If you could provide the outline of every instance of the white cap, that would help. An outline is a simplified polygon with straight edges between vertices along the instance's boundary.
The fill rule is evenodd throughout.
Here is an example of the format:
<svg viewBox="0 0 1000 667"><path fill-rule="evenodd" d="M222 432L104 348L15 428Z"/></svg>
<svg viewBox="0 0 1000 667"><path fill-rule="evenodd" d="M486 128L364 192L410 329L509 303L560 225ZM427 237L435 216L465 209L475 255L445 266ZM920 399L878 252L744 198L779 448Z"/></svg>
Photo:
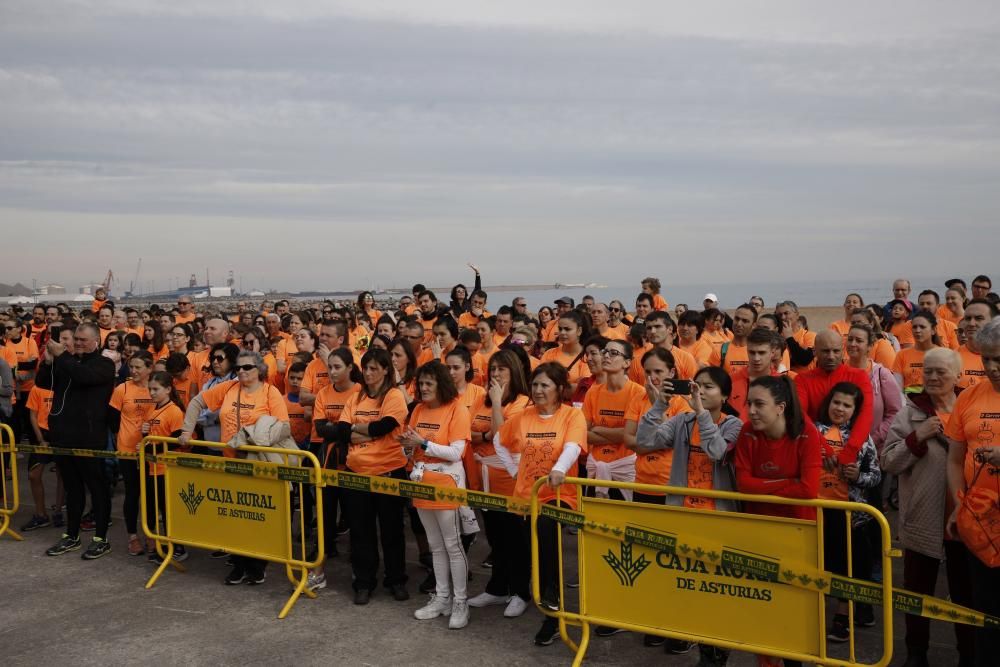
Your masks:
<svg viewBox="0 0 1000 667"><path fill-rule="evenodd" d="M703 301L707 301L718 302L718 297L713 293L708 293L704 296Z"/></svg>

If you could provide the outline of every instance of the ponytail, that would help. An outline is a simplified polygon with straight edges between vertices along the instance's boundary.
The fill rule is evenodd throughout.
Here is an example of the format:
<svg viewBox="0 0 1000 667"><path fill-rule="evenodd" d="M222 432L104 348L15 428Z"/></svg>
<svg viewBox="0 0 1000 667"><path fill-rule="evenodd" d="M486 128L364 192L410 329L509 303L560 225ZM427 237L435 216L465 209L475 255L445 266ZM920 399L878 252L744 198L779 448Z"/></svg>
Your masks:
<svg viewBox="0 0 1000 667"><path fill-rule="evenodd" d="M169 372L163 371L155 371L150 375L149 380L169 389L169 401L173 403L184 413L185 407L173 383L173 377Z"/></svg>

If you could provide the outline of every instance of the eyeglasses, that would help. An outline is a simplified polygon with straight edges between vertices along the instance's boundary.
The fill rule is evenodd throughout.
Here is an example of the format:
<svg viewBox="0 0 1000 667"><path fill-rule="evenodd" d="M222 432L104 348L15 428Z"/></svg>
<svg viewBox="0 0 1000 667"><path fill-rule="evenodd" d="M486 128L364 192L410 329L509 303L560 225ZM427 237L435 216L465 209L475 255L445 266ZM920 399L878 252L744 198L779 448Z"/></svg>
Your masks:
<svg viewBox="0 0 1000 667"><path fill-rule="evenodd" d="M627 358L625 353L615 349L606 348L600 351L603 356L620 357Z"/></svg>
<svg viewBox="0 0 1000 667"><path fill-rule="evenodd" d="M184 337L187 335L183 332L181 331L178 331L174 332L170 332L166 335L173 337Z"/></svg>
<svg viewBox="0 0 1000 667"><path fill-rule="evenodd" d="M971 288L978 289L989 290L991 287L991 285L984 284L980 283L979 284L973 283Z"/></svg>
<svg viewBox="0 0 1000 667"><path fill-rule="evenodd" d="M527 304L522 302L523 303L516 303L514 304L516 308L517 307L522 308L527 306Z"/></svg>
<svg viewBox="0 0 1000 667"><path fill-rule="evenodd" d="M248 372L257 368L256 364L242 364L244 365L239 365L235 367L237 369L241 371Z"/></svg>
<svg viewBox="0 0 1000 667"><path fill-rule="evenodd" d="M212 361L222 363L222 362L226 361L226 357L223 355L212 356Z"/></svg>
<svg viewBox="0 0 1000 667"><path fill-rule="evenodd" d="M177 305L190 305L193 303L191 302L187 302L179 301L178 300Z"/></svg>

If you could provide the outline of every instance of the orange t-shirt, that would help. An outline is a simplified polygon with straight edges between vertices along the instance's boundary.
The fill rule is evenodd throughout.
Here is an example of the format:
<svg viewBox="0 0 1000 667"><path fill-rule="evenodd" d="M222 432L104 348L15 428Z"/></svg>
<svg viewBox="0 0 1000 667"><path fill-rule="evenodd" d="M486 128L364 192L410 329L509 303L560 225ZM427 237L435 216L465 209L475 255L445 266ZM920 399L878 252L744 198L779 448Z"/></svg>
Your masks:
<svg viewBox="0 0 1000 667"><path fill-rule="evenodd" d="M424 438L439 445L446 446L459 440L464 440L466 444L463 454L468 450L471 437L471 419L469 411L460 397L448 404L429 409L424 403L417 403L409 419L409 425ZM425 471L423 482L458 488L458 480L452 475L438 471ZM413 507L420 509L429 509L450 510L459 508L458 503L413 499ZM424 461L427 465L441 464L459 466L461 461L448 461L431 456L418 446L414 452L414 463Z"/></svg>
<svg viewBox="0 0 1000 667"><path fill-rule="evenodd" d="M148 346L148 350L153 356L154 362L164 358L168 357L170 353L170 349L165 345L162 346L159 351L153 349L152 345Z"/></svg>
<svg viewBox="0 0 1000 667"><path fill-rule="evenodd" d="M557 362L567 368L570 382L575 383L582 379L591 375L589 368L586 363L584 354L580 354L572 368L568 368L569 364L573 363L575 356L563 353L561 347L555 347L545 352L542 356L540 361L543 363L550 362Z"/></svg>
<svg viewBox="0 0 1000 667"><path fill-rule="evenodd" d="M462 313L458 319L458 324L460 329L475 329L481 317L474 315L470 310ZM489 317L490 313L487 311L483 311L483 317Z"/></svg>
<svg viewBox="0 0 1000 667"><path fill-rule="evenodd" d="M131 380L118 385L115 389L109 401L109 405L121 412L120 425L116 440L117 451L135 453L139 443L142 439L141 426L146 421L149 414L154 405L147 388L138 385Z"/></svg>
<svg viewBox="0 0 1000 667"><path fill-rule="evenodd" d="M95 298L92 301L91 311L97 314L103 306L107 303L107 300L99 300Z"/></svg>
<svg viewBox="0 0 1000 667"><path fill-rule="evenodd" d="M12 373L17 383L19 392L29 392L34 385L33 371L23 371L18 369L16 365L27 362L37 361L39 357L39 351L36 342L29 336L23 335L20 341L16 343L8 340L5 345L8 349L12 351L16 360L15 364L10 364Z"/></svg>
<svg viewBox="0 0 1000 667"><path fill-rule="evenodd" d="M679 344L677 347L687 352L699 363L707 365L710 356L712 352L712 345L707 341L700 338L690 345Z"/></svg>
<svg viewBox="0 0 1000 667"><path fill-rule="evenodd" d="M174 378L172 382L173 386L185 408L189 404L192 397L197 394L200 388L194 384L194 380L195 374L193 369L189 368L179 377Z"/></svg>
<svg viewBox="0 0 1000 667"><path fill-rule="evenodd" d="M887 368L891 368L894 362L897 353L890 342L883 338L876 339L876 341L870 353L870 359L875 362Z"/></svg>
<svg viewBox="0 0 1000 667"><path fill-rule="evenodd" d="M981 355L970 350L964 345L959 347L957 351L960 356L962 364L962 373L957 386L964 390L986 380L985 373Z"/></svg>
<svg viewBox="0 0 1000 667"><path fill-rule="evenodd" d="M944 320L952 323L958 325L962 318L951 311L946 304L941 304L936 311L936 317L939 321Z"/></svg>
<svg viewBox="0 0 1000 667"><path fill-rule="evenodd" d="M485 387L488 373L488 358L479 352L477 352L471 355L471 363L474 375L471 383L481 387Z"/></svg>
<svg viewBox="0 0 1000 667"><path fill-rule="evenodd" d="M281 339L275 347L275 355L277 359L284 359L285 361L286 367L291 365L293 361L292 358L297 352L297 346L293 338L290 337Z"/></svg>
<svg viewBox="0 0 1000 667"><path fill-rule="evenodd" d="M48 419L51 409L53 398L53 391L34 386L30 391L26 401L26 409L36 412L36 419L39 429L48 430Z"/></svg>
<svg viewBox="0 0 1000 667"><path fill-rule="evenodd" d="M737 345L731 340L726 351L725 363L723 368L727 373L731 375L739 368L744 368L748 366L748 357L746 345ZM709 358L708 364L712 366L720 366L722 360L721 347L717 348L713 348L712 352Z"/></svg>
<svg viewBox="0 0 1000 667"><path fill-rule="evenodd" d="M674 450L670 448L637 454L635 483L640 483L664 486L669 484L670 473ZM626 420L637 424L641 419L653 406L644 394L643 401L633 401L626 413ZM668 403L668 408L663 417L668 419L678 414L692 411L688 403L680 396L673 396ZM643 491L648 495L665 495Z"/></svg>
<svg viewBox="0 0 1000 667"><path fill-rule="evenodd" d="M301 391L305 391L315 395L323 388L330 384L327 364L315 356L309 363L305 372L301 385Z"/></svg>
<svg viewBox="0 0 1000 667"><path fill-rule="evenodd" d="M162 408L151 407L146 420L150 423L149 436L171 437L178 431L182 430L184 414L176 404L170 402ZM149 475L161 475L165 472L166 464L159 463L149 463Z"/></svg>
<svg viewBox="0 0 1000 667"><path fill-rule="evenodd" d="M692 427L688 457L687 484L688 488L707 489L712 489L714 480L714 463L708 454L701 446L700 429L696 419ZM711 498L692 496L685 496L683 505L688 508L714 510L716 506L715 500ZM724 412L720 417L720 423L728 417Z"/></svg>
<svg viewBox="0 0 1000 667"><path fill-rule="evenodd" d="M298 396L296 394L296 400L292 400L290 395L285 395L284 398L289 417L289 422L291 437L300 445L306 441L310 436L312 429L312 421L306 419L305 408L298 400Z"/></svg>
<svg viewBox="0 0 1000 667"><path fill-rule="evenodd" d="M669 305L667 301L663 298L661 294L653 294L653 306L654 310L659 311L666 311L669 309Z"/></svg>
<svg viewBox="0 0 1000 667"><path fill-rule="evenodd" d="M916 349L916 348L901 349L896 356L894 363L890 370L894 373L902 375L903 381L903 386L906 390L912 387L922 388L923 384L923 361L926 351Z"/></svg>
<svg viewBox="0 0 1000 667"><path fill-rule="evenodd" d="M174 318L175 324L185 324L193 322L196 318L196 314L192 312L187 314L177 314Z"/></svg>
<svg viewBox="0 0 1000 667"><path fill-rule="evenodd" d="M982 381L960 393L945 427L945 435L953 440L966 443L967 448L964 466L964 476L966 485L970 485L979 465L974 459L975 450L980 447L995 447L1000 445L1000 393L996 392L989 381ZM988 466L978 478L976 485L996 489L996 479Z"/></svg>
<svg viewBox="0 0 1000 667"><path fill-rule="evenodd" d="M589 389L585 396L582 410L589 427L624 428L627 414L632 403L640 403L646 399L646 392L642 386L627 379L625 386L621 390L613 392L609 389L607 384L596 384ZM610 462L629 457L632 453L622 441L615 443L594 444L590 446L590 455L597 461Z"/></svg>
<svg viewBox="0 0 1000 667"><path fill-rule="evenodd" d="M833 330L845 337L848 335L851 325L849 321L843 320L839 320L834 322L829 325L829 329Z"/></svg>
<svg viewBox="0 0 1000 667"><path fill-rule="evenodd" d="M915 340L912 333L912 326L910 321L899 323L893 323L889 328L888 332L895 336L900 346L909 345L911 346L915 344Z"/></svg>
<svg viewBox="0 0 1000 667"><path fill-rule="evenodd" d="M238 379L220 383L201 393L209 410L218 411L221 433L220 438L221 442L227 443L234 437L241 427L255 424L261 416L271 416L280 421L290 421L284 398L276 387L263 382L253 393L243 390ZM222 451L226 457L235 457L235 451L228 448Z"/></svg>
<svg viewBox="0 0 1000 667"><path fill-rule="evenodd" d="M793 332L792 338L804 349L814 349L816 334L801 327L797 332ZM790 369L798 373L807 369L809 367L798 366L794 366Z"/></svg>
<svg viewBox="0 0 1000 667"><path fill-rule="evenodd" d="M494 430L492 418L492 407L486 405L486 392L479 398L470 411L472 419L471 428L472 432L486 433ZM488 473L490 492L505 495L512 495L514 491L514 480L505 469L488 466ZM502 413L505 423L524 411L530 401L526 395L519 395L512 401L502 407ZM495 456L496 452L493 442L489 441L473 445L474 452L482 457ZM468 488L482 489L481 472L476 476L477 486Z"/></svg>
<svg viewBox="0 0 1000 667"><path fill-rule="evenodd" d="M188 353L189 362L193 373L192 377L199 391L212 376L211 367L209 357L211 353L211 349L207 348L199 352L192 351Z"/></svg>
<svg viewBox="0 0 1000 667"><path fill-rule="evenodd" d="M555 318L548 323L542 333L542 342L555 342L556 338L558 323L558 319Z"/></svg>
<svg viewBox="0 0 1000 667"><path fill-rule="evenodd" d="M942 346L958 351L959 345L957 335L957 325L947 320L939 320L936 327L935 332L938 336Z"/></svg>
<svg viewBox="0 0 1000 667"><path fill-rule="evenodd" d="M329 384L321 389L316 395L313 410L313 420L311 435L311 442L323 442L316 431L316 421L323 420L335 423L339 421L343 410L350 398L361 391L361 384L353 383L349 388L342 392L337 390L333 384ZM331 453L327 450L327 456Z"/></svg>
<svg viewBox="0 0 1000 667"><path fill-rule="evenodd" d="M732 334L724 330L720 330L715 332L709 332L706 328L703 332L699 340L703 341L711 345L712 351L717 351L723 343L730 341L732 338Z"/></svg>
<svg viewBox="0 0 1000 667"><path fill-rule="evenodd" d="M502 425L499 432L500 442L513 454L521 454L513 496L526 500L530 498L532 486L540 478L547 476L558 459L566 442L578 443L583 453L587 451L587 424L583 413L578 409L562 405L553 415L544 417L539 414L536 406L531 406ZM578 506L578 487L560 490L559 499L575 510ZM539 502L548 502L556 499L556 491L546 484L539 491Z"/></svg>
<svg viewBox="0 0 1000 667"><path fill-rule="evenodd" d="M369 397L365 391L360 391L349 399L340 416L339 421L354 424L365 424L381 420L386 417L393 417L400 425L387 435L367 442L350 445L347 456L347 465L350 470L358 473L372 475L381 475L406 466L407 459L399 442L398 438L406 422L408 410L403 394L397 388L391 388L381 400Z"/></svg>
<svg viewBox="0 0 1000 667"><path fill-rule="evenodd" d="M819 498L832 500L849 501L848 482L835 470L830 472L821 467L820 474ZM842 433L839 427L831 426L823 436L827 444L833 449L834 457L838 459L844 445Z"/></svg>
<svg viewBox="0 0 1000 667"><path fill-rule="evenodd" d="M599 333L606 338L613 340L618 340L627 341L629 332L628 328L621 324L615 327L607 326L605 331Z"/></svg>

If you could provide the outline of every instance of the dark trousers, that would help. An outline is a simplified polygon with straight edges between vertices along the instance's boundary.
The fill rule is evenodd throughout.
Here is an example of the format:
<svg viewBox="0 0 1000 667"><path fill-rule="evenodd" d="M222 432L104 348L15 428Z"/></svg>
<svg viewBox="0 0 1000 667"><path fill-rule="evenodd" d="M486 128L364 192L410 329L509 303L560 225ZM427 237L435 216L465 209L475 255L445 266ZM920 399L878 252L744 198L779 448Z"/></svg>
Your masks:
<svg viewBox="0 0 1000 667"><path fill-rule="evenodd" d="M530 600L530 590L528 580L530 576L530 557L528 566L520 569L514 561L522 557L523 550L521 546L523 539L522 519L516 515L504 512L485 510L482 513L487 540L491 546L493 565L485 591L491 595L502 596L511 596L516 594L526 600ZM519 577L513 575L518 571ZM531 545L526 545L529 550Z"/></svg>
<svg viewBox="0 0 1000 667"><path fill-rule="evenodd" d="M337 513L338 505L341 506L341 512L344 512L343 503L341 497L342 491L338 487L326 486L322 492L322 501L324 517L324 527L322 535L318 538L323 540L324 550L326 557L333 555L336 550L337 524L338 526Z"/></svg>
<svg viewBox="0 0 1000 667"><path fill-rule="evenodd" d="M558 540L560 524L554 520L540 515L537 521L537 533L539 560L539 581L541 594L555 603L561 598L561 590L559 585L558 564L559 559ZM513 561L514 567L512 577L515 581L514 593L527 600L531 600L530 589L530 557L531 523L528 517L523 518L507 514L519 521L521 537L516 547L519 553ZM564 503L559 503L563 507L569 507Z"/></svg>
<svg viewBox="0 0 1000 667"><path fill-rule="evenodd" d="M23 436L27 435L30 444L37 445L38 441L33 428L31 427L29 413L27 406L27 401L29 392L17 392L17 401L12 407L12 412L9 423L14 433L14 439L15 443L20 443Z"/></svg>
<svg viewBox="0 0 1000 667"><path fill-rule="evenodd" d="M350 530L351 564L354 577L353 588L357 590L372 590L376 587L379 562L379 543L381 543L382 555L385 561L384 586L404 585L407 580L405 559L404 514L406 499L383 494L344 490L342 498L346 509ZM397 479L407 479L405 468L398 468L385 476Z"/></svg>
<svg viewBox="0 0 1000 667"><path fill-rule="evenodd" d="M633 502L660 505L666 505L666 495L656 495L646 494L635 491L633 491Z"/></svg>
<svg viewBox="0 0 1000 667"><path fill-rule="evenodd" d="M847 519L845 511L823 508L824 534L824 562L827 570L843 576L847 576ZM869 521L852 529L851 540L852 564L852 578L870 580L872 575L872 553L870 547L869 532L875 525L874 521Z"/></svg>
<svg viewBox="0 0 1000 667"><path fill-rule="evenodd" d="M981 612L995 616L1000 616L1000 567L991 568L987 566L971 552L967 561L970 565L974 604L973 608ZM980 667L991 667L996 664L997 657L1000 653L1000 630L984 628L975 628L975 664Z"/></svg>
<svg viewBox="0 0 1000 667"><path fill-rule="evenodd" d="M81 519L85 502L85 489L91 494L92 512L96 526L95 537L106 539L110 513L110 496L108 483L104 471L103 459L95 458L64 456L56 456L56 462L63 479L66 492L67 518L66 533L73 538L79 537ZM61 443L56 446L64 447L69 446Z"/></svg>
<svg viewBox="0 0 1000 667"><path fill-rule="evenodd" d="M253 558L244 556L233 555L231 558L234 567L243 569L248 575L258 575L263 574L266 568L268 561Z"/></svg>
<svg viewBox="0 0 1000 667"><path fill-rule="evenodd" d="M158 517L165 520L166 510L165 479L165 475L149 475L147 471L146 478L146 512L147 520L146 522L150 532L156 534L158 531Z"/></svg>
<svg viewBox="0 0 1000 667"><path fill-rule="evenodd" d="M137 524L139 511L140 493L139 464L136 460L120 459L119 464L119 469L121 473L125 489L123 509L126 530L129 535L137 534Z"/></svg>
<svg viewBox="0 0 1000 667"><path fill-rule="evenodd" d="M964 606L972 607L972 584L968 564L969 554L963 543L949 540L944 542L946 573L950 598L954 603ZM904 550L904 587L909 591L934 596L940 560L912 550ZM905 615L906 635L905 642L909 652L926 654L929 647L930 619L913 615ZM975 652L975 627L963 624L954 624L958 652L963 660L972 663Z"/></svg>

